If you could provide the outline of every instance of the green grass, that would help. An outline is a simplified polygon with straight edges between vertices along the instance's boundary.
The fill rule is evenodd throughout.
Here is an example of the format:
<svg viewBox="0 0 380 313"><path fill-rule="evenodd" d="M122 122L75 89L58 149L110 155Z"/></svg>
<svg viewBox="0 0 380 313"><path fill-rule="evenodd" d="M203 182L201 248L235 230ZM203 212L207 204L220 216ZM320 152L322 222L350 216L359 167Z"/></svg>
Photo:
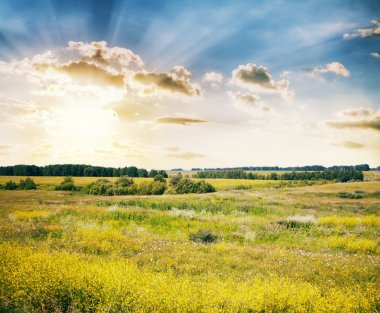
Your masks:
<svg viewBox="0 0 380 313"><path fill-rule="evenodd" d="M276 181L208 180L220 191L209 194L146 196L94 196L76 192L53 191L54 186L62 181L63 177L36 177L38 190L0 191L0 312L269 312L379 312L380 260L380 199L368 196L379 191L379 184L375 181L307 186L284 186L279 189ZM358 191L364 197L355 199L338 197L340 193L354 193ZM76 185L84 185L98 178L74 178ZM209 233L218 238L213 242L197 239ZM240 188L248 182L249 189ZM10 179L2 177L0 183Z"/></svg>

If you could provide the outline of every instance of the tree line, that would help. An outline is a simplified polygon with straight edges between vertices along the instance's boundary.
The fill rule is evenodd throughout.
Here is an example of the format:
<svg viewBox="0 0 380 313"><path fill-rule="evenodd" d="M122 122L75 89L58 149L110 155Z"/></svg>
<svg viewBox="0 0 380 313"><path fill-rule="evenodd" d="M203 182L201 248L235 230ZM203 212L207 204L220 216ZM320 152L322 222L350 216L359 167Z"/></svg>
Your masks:
<svg viewBox="0 0 380 313"><path fill-rule="evenodd" d="M327 180L331 181L334 180L340 182L346 182L352 180L359 181L363 181L364 177L363 173L359 170L347 169L327 169L322 171L310 171L296 172L296 171L281 173L283 174L274 173L270 173L270 175L263 175L255 173L248 172L241 170L207 170L198 172L192 177L197 178L214 178L229 179L270 180L309 180L313 181L318 180Z"/></svg>
<svg viewBox="0 0 380 313"><path fill-rule="evenodd" d="M352 165L348 166L340 165L336 165L329 167L325 167L320 165L300 166L289 167L269 166L248 166L244 167L218 168L203 168L205 169L197 168L192 168L192 171L199 171L203 170L208 171L233 170L254 171L323 171L328 169L335 170L349 170L366 171L370 170L369 164L361 164L357 165Z"/></svg>
<svg viewBox="0 0 380 313"><path fill-rule="evenodd" d="M119 168L95 166L79 164L57 164L53 165L42 166L30 165L25 165L3 166L0 167L0 176L54 176L97 177L119 177L123 176L134 177L154 177L157 175L161 175L166 178L168 177L166 171L153 169L149 171L143 168L138 168L134 166L126 167L119 167Z"/></svg>

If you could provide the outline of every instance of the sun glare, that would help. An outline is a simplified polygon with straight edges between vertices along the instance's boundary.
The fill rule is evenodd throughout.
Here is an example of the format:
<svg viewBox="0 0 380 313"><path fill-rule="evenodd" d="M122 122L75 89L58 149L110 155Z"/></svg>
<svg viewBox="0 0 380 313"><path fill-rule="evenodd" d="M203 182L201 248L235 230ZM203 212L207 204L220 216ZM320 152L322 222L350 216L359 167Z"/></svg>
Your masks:
<svg viewBox="0 0 380 313"><path fill-rule="evenodd" d="M90 102L83 102L79 103L73 103L69 105L63 110L59 111L56 121L56 135L71 144L84 146L89 146L98 144L104 140L110 135L112 128L112 124L115 118L112 112Z"/></svg>

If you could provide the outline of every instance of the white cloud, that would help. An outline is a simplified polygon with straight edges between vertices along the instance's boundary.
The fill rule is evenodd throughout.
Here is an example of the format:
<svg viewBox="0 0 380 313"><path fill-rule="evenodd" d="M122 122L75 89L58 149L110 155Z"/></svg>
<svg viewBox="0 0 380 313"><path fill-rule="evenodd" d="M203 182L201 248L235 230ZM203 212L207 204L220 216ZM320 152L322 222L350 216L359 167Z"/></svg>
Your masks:
<svg viewBox="0 0 380 313"><path fill-rule="evenodd" d="M103 66L108 66L123 73L124 70L134 66L138 67L142 67L144 64L140 57L128 49L117 47L113 47L111 48L107 47L107 42L103 41L99 42L93 42L89 43L69 41L68 44L69 50L75 51L79 53L83 60Z"/></svg>
<svg viewBox="0 0 380 313"><path fill-rule="evenodd" d="M201 94L201 90L198 84L191 84L191 74L185 67L181 66L176 66L169 72L149 72L144 70L136 73L133 77L134 81L143 86L144 93L151 93L164 91L172 93L179 93L188 96L198 96Z"/></svg>
<svg viewBox="0 0 380 313"><path fill-rule="evenodd" d="M380 53L376 52L374 52L370 54L373 58L380 58Z"/></svg>
<svg viewBox="0 0 380 313"><path fill-rule="evenodd" d="M345 33L343 36L343 38L347 40L350 39L359 37L363 38L367 37L380 36L380 22L376 20L371 20L371 24L373 24L373 27L367 28L361 28L356 30L352 33Z"/></svg>
<svg viewBox="0 0 380 313"><path fill-rule="evenodd" d="M230 97L234 104L235 104L240 107L242 107L248 109L259 109L263 111L270 111L270 107L264 104L261 100L260 96L254 93L250 92L243 92L237 91L239 92L228 92L229 97Z"/></svg>
<svg viewBox="0 0 380 313"><path fill-rule="evenodd" d="M380 131L380 110L376 111L371 110L373 109L360 107L360 108L348 110L341 112L342 119L329 121L327 123L328 126L339 129L354 129L371 130Z"/></svg>
<svg viewBox="0 0 380 313"><path fill-rule="evenodd" d="M244 65L240 65L232 71L232 78L230 83L258 92L279 92L286 101L294 97L294 91L288 89L289 85L289 80L285 79L275 82L266 67L262 66L258 66L252 63L249 63Z"/></svg>
<svg viewBox="0 0 380 313"><path fill-rule="evenodd" d="M211 85L211 87L216 88L220 87L223 81L223 76L221 73L213 72L207 72L203 77L202 81Z"/></svg>
<svg viewBox="0 0 380 313"><path fill-rule="evenodd" d="M339 76L348 77L350 76L350 73L348 69L342 64L338 62L334 61L325 65L309 68L307 68L304 70L312 75L318 76L322 74L331 73L332 73Z"/></svg>

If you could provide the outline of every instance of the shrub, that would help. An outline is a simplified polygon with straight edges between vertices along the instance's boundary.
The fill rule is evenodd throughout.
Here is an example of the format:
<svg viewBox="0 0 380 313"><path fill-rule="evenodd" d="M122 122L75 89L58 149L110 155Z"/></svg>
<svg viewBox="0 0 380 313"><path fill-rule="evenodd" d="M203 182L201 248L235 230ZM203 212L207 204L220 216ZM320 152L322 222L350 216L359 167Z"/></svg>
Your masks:
<svg viewBox="0 0 380 313"><path fill-rule="evenodd" d="M356 193L358 192L353 193L347 192L340 192L339 194L338 192L338 197L342 198L355 199L359 199L363 198L363 194L361 193Z"/></svg>
<svg viewBox="0 0 380 313"><path fill-rule="evenodd" d="M160 174L159 174L155 176L154 177L154 181L159 182L161 182L166 183L166 179Z"/></svg>
<svg viewBox="0 0 380 313"><path fill-rule="evenodd" d="M195 242L208 244L217 242L220 238L220 236L214 233L210 230L201 229L196 233L190 233L189 238L190 240Z"/></svg>
<svg viewBox="0 0 380 313"><path fill-rule="evenodd" d="M194 193L204 193L215 192L215 188L209 183L205 182L204 180L196 182L188 178L182 178L174 187L175 192L179 194Z"/></svg>
<svg viewBox="0 0 380 313"><path fill-rule="evenodd" d="M63 182L61 182L59 186L58 184L55 188L55 190L72 191L79 190L79 187L75 186L73 178L68 176L69 177L65 177Z"/></svg>
<svg viewBox="0 0 380 313"><path fill-rule="evenodd" d="M125 177L120 177L120 178L116 180L115 185L119 186L120 187L127 187L133 185L134 183L133 179L128 177L129 176L123 176Z"/></svg>
<svg viewBox="0 0 380 313"><path fill-rule="evenodd" d="M110 189L112 189L112 184L109 180L105 179L99 179L94 182L90 183L87 187L87 192L88 194L99 195L107 195L110 193Z"/></svg>
<svg viewBox="0 0 380 313"><path fill-rule="evenodd" d="M142 194L146 194L159 195L163 194L166 190L166 182L164 179L164 182L160 181L154 181L150 183L149 182L148 188L148 192L151 192L149 193L140 193Z"/></svg>
<svg viewBox="0 0 380 313"><path fill-rule="evenodd" d="M169 182L170 186L174 186L176 185L181 181L183 177L181 173L180 172L178 173L177 174L170 177L170 181Z"/></svg>
<svg viewBox="0 0 380 313"><path fill-rule="evenodd" d="M126 177L122 177L114 183L110 181L102 179L96 181L92 183L87 186L87 193L91 194L100 195L158 195L163 194L166 190L166 182L156 181L148 182L144 182L140 184L135 184L131 178Z"/></svg>
<svg viewBox="0 0 380 313"><path fill-rule="evenodd" d="M231 188L233 190L248 190L252 188L251 186L247 185L240 184L242 185L237 185Z"/></svg>
<svg viewBox="0 0 380 313"><path fill-rule="evenodd" d="M24 180L21 179L19 184L18 188L24 190L30 190L37 189L37 186L33 180L29 177L28 177Z"/></svg>
<svg viewBox="0 0 380 313"><path fill-rule="evenodd" d="M4 189L7 190L15 190L17 188L17 184L16 183L12 181L9 181L5 183Z"/></svg>

